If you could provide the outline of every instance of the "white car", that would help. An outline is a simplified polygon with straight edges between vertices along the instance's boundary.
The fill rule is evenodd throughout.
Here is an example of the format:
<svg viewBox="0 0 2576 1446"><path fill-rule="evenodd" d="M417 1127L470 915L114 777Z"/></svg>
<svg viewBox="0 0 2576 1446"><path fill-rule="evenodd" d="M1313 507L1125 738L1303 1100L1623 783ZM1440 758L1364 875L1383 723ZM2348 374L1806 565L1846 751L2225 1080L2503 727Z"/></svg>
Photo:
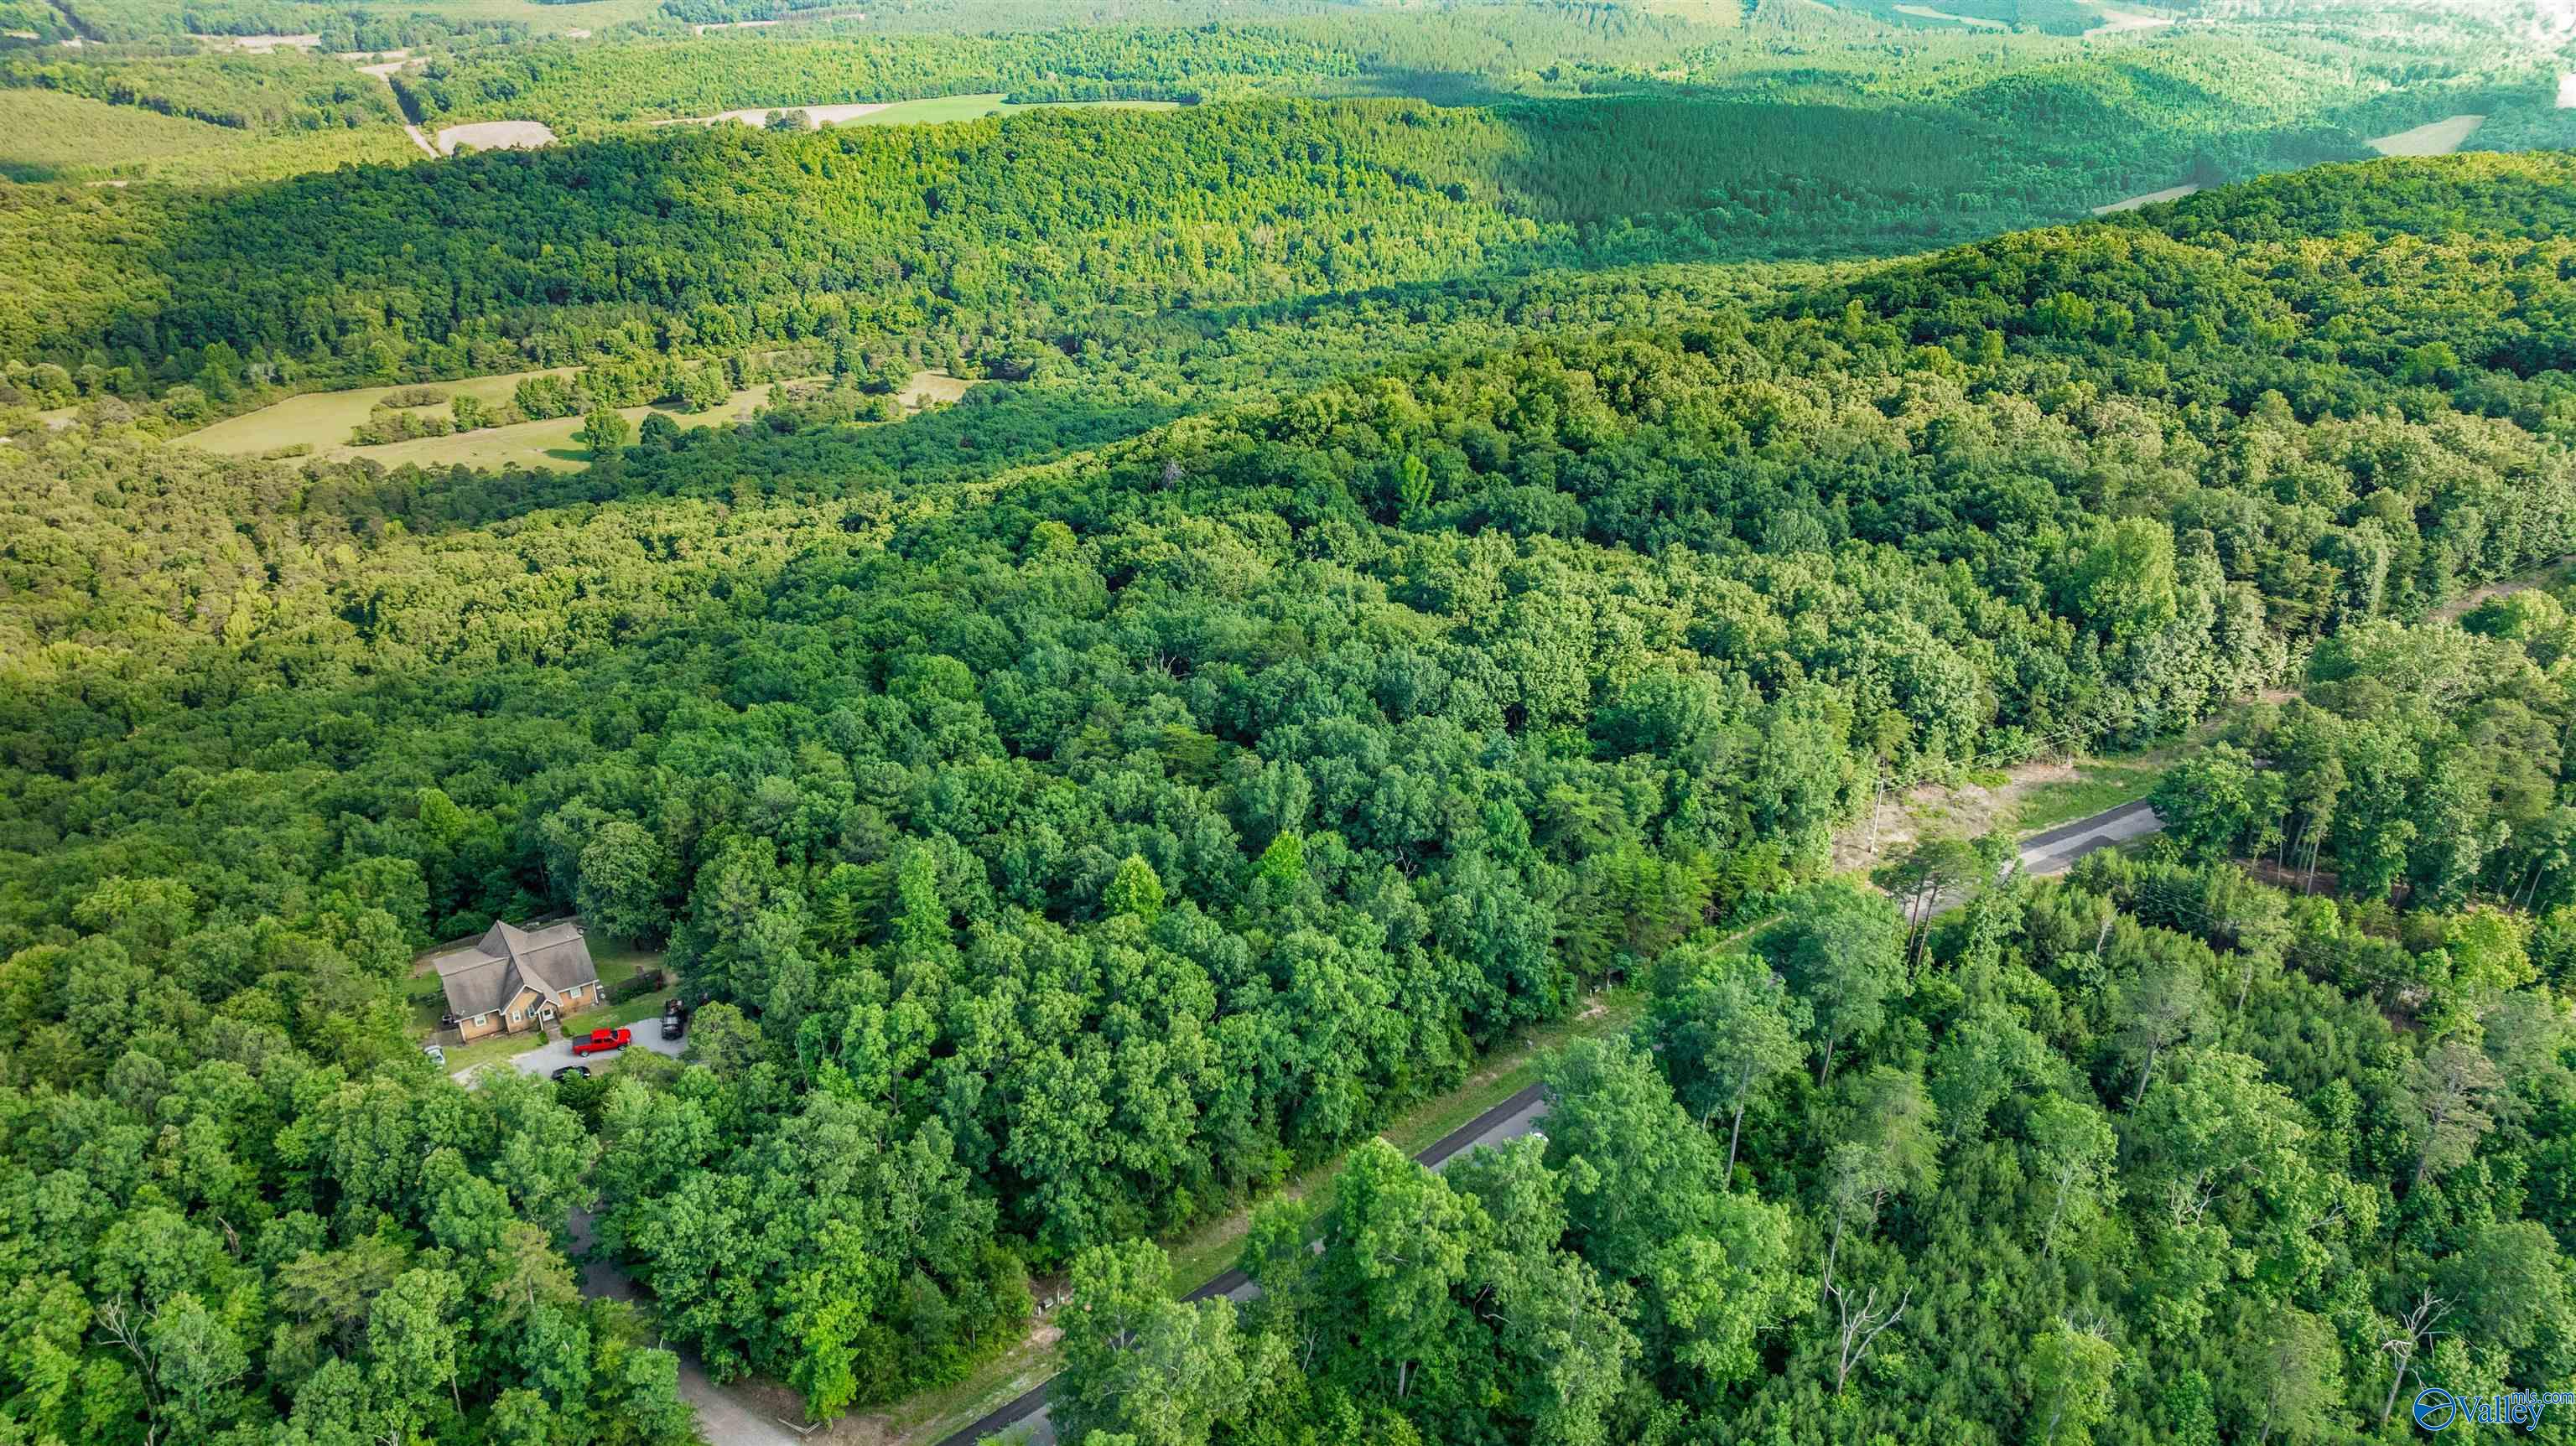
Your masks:
<svg viewBox="0 0 2576 1446"><path fill-rule="evenodd" d="M443 1068L446 1062L444 1052L441 1046L433 1044L421 1047L423 1053L433 1064Z"/></svg>

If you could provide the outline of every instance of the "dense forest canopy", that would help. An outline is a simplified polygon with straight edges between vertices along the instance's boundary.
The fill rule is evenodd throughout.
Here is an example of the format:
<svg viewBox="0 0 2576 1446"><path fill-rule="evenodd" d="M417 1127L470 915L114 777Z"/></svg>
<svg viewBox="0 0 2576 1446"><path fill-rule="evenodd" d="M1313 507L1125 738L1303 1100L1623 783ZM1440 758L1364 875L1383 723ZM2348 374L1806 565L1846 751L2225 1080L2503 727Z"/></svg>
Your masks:
<svg viewBox="0 0 2576 1446"><path fill-rule="evenodd" d="M674 1440L673 1361L623 1306L581 1302L564 1273L564 1207L596 1202L601 1245L650 1290L660 1340L790 1385L818 1416L959 1380L1026 1329L1034 1272L1071 1279L1063 1428L1164 1440L2194 1440L2382 1436L2397 1386L2551 1380L2571 1346L2565 986L2576 919L2564 768L2566 605L2542 592L2436 614L2575 548L2568 159L2532 155L2337 166L2211 192L2174 207L1859 269L1726 280L1685 269L1451 284L1114 328L973 403L891 428L857 422L851 384L738 428L649 427L581 474L488 474L220 459L159 438L112 400L0 447L0 939L10 1306L0 1412L29 1441ZM2175 837L2057 883L2008 882L1918 932L1883 895L1818 875L1875 780L2164 734L2268 687L2299 695L2240 715L2159 794ZM668 954L697 1010L686 1062L636 1058L599 1080L455 1088L417 1058L399 1011L413 950L489 921L560 910ZM1309 149L1308 182L1449 226L1457 254L1552 233L1444 192L1423 137L1490 122L1417 108L1273 106L1138 133ZM1486 1047L1621 980L1647 997L1641 1025L1556 1059L1548 1139L1430 1176L1366 1140L1401 1107L1456 1085ZM1246 1241L1257 1306L1176 1307L1150 1244L1353 1147L1327 1212L1265 1209ZM637 146L738 180L928 162L913 138L685 136ZM1168 253L1158 293L1057 266L1088 303L1159 304L1228 276L1254 301L1282 276ZM542 241L447 298L459 320L544 314ZM970 146L1030 148L1102 133L1066 115L941 132ZM1420 148L1418 185L1324 164L1326 144ZM463 189L613 153L597 149L417 173ZM1299 196L1286 186L1186 202L1264 207L1297 257ZM990 299L1031 284L1036 227L994 257ZM285 293L241 285L187 315L260 317ZM1117 177L1057 197L1114 222ZM1368 1261L1400 1238L1432 1265L1390 1276ZM970 189L911 218L1003 210ZM2328 894L2250 882L2241 856Z"/></svg>
<svg viewBox="0 0 2576 1446"><path fill-rule="evenodd" d="M685 354L847 334L866 340L944 333L1055 341L1085 312L1235 304L1564 263L1871 253L2081 208L2088 200L2233 154L2251 169L2360 154L2350 134L2299 126L2279 104L2219 126L2134 129L2099 95L2082 123L2037 124L2011 95L1992 97L1998 152L1959 149L1956 112L1629 99L1445 111L1407 102L1242 102L1165 114L1050 110L949 128L861 127L782 133L685 127L432 168L371 168L222 193L28 190L0 195L0 234L29 262L0 318L0 349L80 374L81 387L138 395L183 380L228 397L245 382L360 383L559 365L635 344ZM2192 83L2144 59L2115 75L2123 88ZM2029 155L2010 155L2004 134L2036 135ZM1075 157L1118 157L1094 172Z"/></svg>
<svg viewBox="0 0 2576 1446"><path fill-rule="evenodd" d="M707 1399L922 1443L1057 1367L1050 1429L1091 1446L2397 1442L2416 1393L2552 1389L2576 1366L2576 789L2576 157L2558 96L2567 28L2518 0L2429 8L2300 0L1530 3L650 0L0 0L0 205L0 1446L680 1446ZM657 1038L567 1073L442 1032L423 951L505 922L568 916L617 969L608 1019ZM2071 799L2110 754L2160 831L2046 879L2023 873L2008 813L1941 815L1912 783L2000 798L2057 758ZM1538 1079L1544 1133L1425 1170L1380 1135L1432 1136ZM800 107L901 102L967 116L1002 116L804 128ZM2371 138L2433 122L2489 154L2371 161ZM447 126L546 124L541 149L437 156ZM530 464L383 464L522 439ZM1257 1299L1175 1299L1231 1262ZM689 1011L684 1040L649 1029L661 989ZM2085 219L2121 197L2196 187L2185 200ZM768 125L655 125L740 108Z"/></svg>

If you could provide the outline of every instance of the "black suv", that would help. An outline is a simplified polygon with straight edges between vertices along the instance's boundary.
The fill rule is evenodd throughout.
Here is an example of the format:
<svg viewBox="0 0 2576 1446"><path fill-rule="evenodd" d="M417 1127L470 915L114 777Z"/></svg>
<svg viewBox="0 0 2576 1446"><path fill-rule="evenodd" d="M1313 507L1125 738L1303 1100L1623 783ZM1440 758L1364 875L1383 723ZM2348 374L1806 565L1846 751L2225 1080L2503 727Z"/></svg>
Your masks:
<svg viewBox="0 0 2576 1446"><path fill-rule="evenodd" d="M667 1002L662 1018L661 1035L664 1040L680 1039L685 1032L687 1017L687 1008L676 998Z"/></svg>

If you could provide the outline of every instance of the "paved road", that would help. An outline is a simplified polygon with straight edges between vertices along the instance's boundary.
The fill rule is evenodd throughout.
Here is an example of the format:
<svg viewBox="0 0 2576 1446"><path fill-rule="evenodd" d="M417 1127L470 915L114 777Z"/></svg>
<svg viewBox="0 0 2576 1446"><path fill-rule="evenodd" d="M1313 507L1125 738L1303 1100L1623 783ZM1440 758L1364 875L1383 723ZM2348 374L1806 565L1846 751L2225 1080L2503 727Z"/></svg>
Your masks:
<svg viewBox="0 0 2576 1446"><path fill-rule="evenodd" d="M539 1047L511 1057L511 1063L524 1073L548 1075L556 1068L576 1063L587 1063L603 1069L615 1056L576 1057L572 1052L573 1043L587 1037L590 1028L577 1015L569 1017L567 1038L561 1041L548 1041ZM686 1037L666 1041L662 1038L660 1016L653 1016L629 1026L636 1034L628 1049L641 1049L676 1057L686 1048Z"/></svg>
<svg viewBox="0 0 2576 1446"><path fill-rule="evenodd" d="M2163 823L2143 799L2033 836L2020 844L2021 865L2029 874L2059 874L2089 853L2158 831ZM1504 1142L1534 1132L1547 1111L1539 1086L1530 1086L1416 1157L1434 1170L1472 1146ZM1025 1422L1034 1424L1030 1439L1034 1446L1050 1446L1054 1439L1046 1414L1051 1382L1028 1393L947 1438L940 1446L967 1446ZM1239 1271L1228 1271L1185 1297L1193 1301L1221 1294L1240 1303L1258 1292ZM1944 899L1936 908L1946 908L1955 901Z"/></svg>
<svg viewBox="0 0 2576 1446"><path fill-rule="evenodd" d="M2138 800L2030 837L2020 843L2021 864L2025 872L2035 875L2059 874L2090 853L2160 831L2164 823L2145 800Z"/></svg>
<svg viewBox="0 0 2576 1446"><path fill-rule="evenodd" d="M2137 800L2023 839L2018 848L2019 867L2028 875L2045 876L2063 873L2088 854L2160 831L2164 823L2145 800ZM1963 906L1971 895L1966 889L1945 890L1929 902L1929 912L1936 916ZM1919 924L1923 914L1910 902L1905 907L1908 919ZM2008 872L2008 867L1998 870L1998 880Z"/></svg>
<svg viewBox="0 0 2576 1446"><path fill-rule="evenodd" d="M694 1408L703 1436L714 1446L802 1446L803 1438L787 1429L757 1407L732 1396L709 1380L693 1352L673 1347L679 1359L678 1394ZM638 1300L638 1288L612 1263L602 1258L579 1266L579 1286L585 1297ZM575 1206L567 1221L576 1258L589 1251L593 1242L590 1212Z"/></svg>
<svg viewBox="0 0 2576 1446"><path fill-rule="evenodd" d="M1447 1136L1416 1157L1421 1163L1436 1170L1472 1147L1503 1143L1535 1132L1547 1109L1541 1086L1531 1085ZM1028 1422L1032 1446L1051 1446L1055 1439L1046 1413L1053 1381L1027 1393L944 1440L940 1446L966 1446ZM1194 1301L1220 1295L1239 1303L1255 1297L1259 1290L1238 1270L1230 1270L1190 1292L1184 1299Z"/></svg>
<svg viewBox="0 0 2576 1446"><path fill-rule="evenodd" d="M2137 801L2033 836L2020 844L2021 867L2033 874L2058 874L2091 852L2158 831L2163 824L2145 801ZM681 1354L681 1394L695 1406L707 1438L717 1446L801 1446L801 1438L709 1382L692 1356ZM1531 1085L1439 1141L1415 1158L1434 1170L1475 1146L1503 1143L1536 1132L1548 1109L1540 1086ZM940 1446L969 1446L1026 1422L1032 1446L1051 1446L1055 1439L1047 1413L1052 1381L1027 1393L945 1439ZM1191 1302L1220 1294L1239 1303L1253 1298L1259 1291L1240 1271L1230 1270L1187 1294ZM581 1283L585 1293L633 1297L634 1286L604 1261L584 1267ZM514 1062L532 1072L543 1072L570 1060L568 1045L553 1045L518 1057ZM657 1020L648 1020L635 1045L677 1055L685 1041L662 1042ZM588 1244L588 1216L576 1209L572 1227L577 1252Z"/></svg>

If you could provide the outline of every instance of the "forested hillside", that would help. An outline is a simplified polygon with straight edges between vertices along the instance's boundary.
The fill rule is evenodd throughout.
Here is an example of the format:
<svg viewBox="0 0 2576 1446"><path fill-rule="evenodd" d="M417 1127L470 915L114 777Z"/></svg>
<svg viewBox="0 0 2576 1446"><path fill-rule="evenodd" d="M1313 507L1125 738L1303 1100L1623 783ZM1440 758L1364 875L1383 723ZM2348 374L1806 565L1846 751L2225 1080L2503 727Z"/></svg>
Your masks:
<svg viewBox="0 0 2576 1446"><path fill-rule="evenodd" d="M1460 335L1447 351L1261 397L1262 359L1298 330L1130 331L1100 366L1180 408L1259 398L1115 441L1154 405L1023 444L982 427L1010 398L890 428L851 425L844 393L734 429L651 427L580 475L410 473L218 459L154 439L112 401L0 447L0 1106L11 1113L0 1170L0 1413L29 1441L674 1440L670 1360L625 1313L564 1289L562 1207L596 1199L601 1241L652 1293L663 1340L790 1384L818 1415L957 1379L1025 1331L1032 1272L1071 1271L1066 1426L1158 1440L2379 1440L2397 1385L2547 1382L2567 1368L2564 974L2576 880L2563 840L2564 620L2537 599L2424 621L2471 590L2576 549L2569 410L2571 162L2543 155L2323 168L2124 218L1772 286L1667 273L1414 291L1320 308L1311 348ZM1016 232L1007 251L950 254L941 288L834 291L831 307L972 304L1048 278L1088 304L1263 290L1357 257L1387 272L1578 236L1447 192L1433 141L1488 122L1407 107L1283 107L1198 113L1162 132L1309 156L1305 184L1392 219L1328 229L1299 189L1190 192L1191 148L1051 194L1050 234L1118 234L1127 184L1209 211L1203 249L1138 243L1140 280ZM323 302L301 282L287 225L236 212L274 280L181 247L156 346L321 344L351 312L496 339L541 316L661 315L715 273L703 245L543 246L687 205L582 170L615 147L354 178L347 216L408 185L454 207L531 173L571 199L498 256L468 227L405 236L451 283ZM2065 884L1996 886L1917 939L1885 897L1816 878L1878 777L2156 737L2274 686L2306 700L2247 715L2199 768L2173 861L2099 861ZM565 907L602 936L668 947L697 1011L688 1064L630 1059L607 1080L457 1091L412 1052L398 1007L414 947ZM1262 1215L1245 1262L1272 1294L1253 1314L1168 1305L1146 1237L1212 1218L1459 1080L1492 1041L1622 979L1649 992L1644 1036L1563 1057L1548 1142L1433 1179L1372 1146L1351 1157L1330 1216ZM705 197L929 162L914 139L682 136L635 151L692 160ZM1093 123L1040 116L953 132L975 146L1076 148ZM2239 852L2343 889L2298 899L2245 880ZM933 179L911 224L1009 208ZM847 272L834 232L782 273L818 290ZM1257 214L1276 256L1214 249Z"/></svg>
<svg viewBox="0 0 2576 1446"><path fill-rule="evenodd" d="M0 314L0 353L75 371L83 388L138 396L182 380L223 401L247 384L289 379L299 386L440 377L557 365L639 345L685 355L846 334L865 342L944 336L963 354L997 342L1059 342L1090 311L1222 306L1559 264L1871 253L2047 214L2067 215L2138 176L2168 176L2216 141L2206 134L2158 134L2140 150L2119 152L2083 126L2042 143L2091 153L2085 167L2051 154L1961 153L1942 115L1639 100L1448 111L1406 102L1265 102L1202 106L1176 113L1042 112L945 128L855 128L784 134L692 127L425 168L369 168L214 194L164 190L0 193L0 251L26 258ZM2263 166L2358 153L2348 137L2248 131Z"/></svg>

